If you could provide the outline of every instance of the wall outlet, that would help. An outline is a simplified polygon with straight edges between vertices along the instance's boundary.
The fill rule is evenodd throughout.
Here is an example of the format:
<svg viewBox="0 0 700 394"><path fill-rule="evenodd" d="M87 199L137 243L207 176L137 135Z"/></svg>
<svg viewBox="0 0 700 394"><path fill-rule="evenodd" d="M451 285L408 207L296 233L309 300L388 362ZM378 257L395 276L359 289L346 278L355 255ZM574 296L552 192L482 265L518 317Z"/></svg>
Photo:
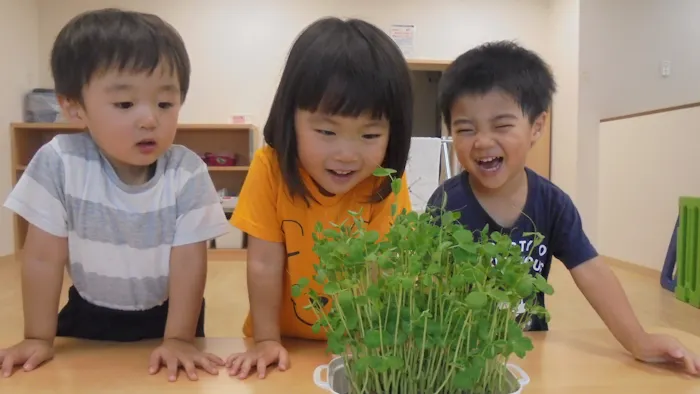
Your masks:
<svg viewBox="0 0 700 394"><path fill-rule="evenodd" d="M671 64L670 60L666 60L661 62L661 75L662 77L666 77L670 76L671 72Z"/></svg>

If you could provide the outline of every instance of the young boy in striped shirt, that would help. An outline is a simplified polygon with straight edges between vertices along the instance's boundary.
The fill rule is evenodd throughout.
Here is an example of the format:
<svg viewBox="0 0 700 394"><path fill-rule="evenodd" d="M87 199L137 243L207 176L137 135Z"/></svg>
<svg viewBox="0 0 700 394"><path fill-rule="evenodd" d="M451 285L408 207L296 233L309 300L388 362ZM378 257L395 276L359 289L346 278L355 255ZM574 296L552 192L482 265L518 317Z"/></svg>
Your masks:
<svg viewBox="0 0 700 394"><path fill-rule="evenodd" d="M176 379L178 368L183 367L190 379L196 379L196 366L216 375L221 358L200 352L193 344L194 338L204 336L204 299L207 259L206 241L226 233L229 227L205 164L192 150L173 144L180 109L189 88L190 64L184 43L174 28L154 15L109 9L78 14L58 34L50 57L57 96L66 117L86 128L85 132L58 135L38 150L4 205L29 221L22 270L25 334L22 342L0 352L3 376L10 376L13 366L21 364L26 372L52 358L55 336L110 341L134 341L159 338L163 342L151 353L150 372L155 373L165 364L171 381ZM56 315L65 266L72 280L67 303Z"/></svg>

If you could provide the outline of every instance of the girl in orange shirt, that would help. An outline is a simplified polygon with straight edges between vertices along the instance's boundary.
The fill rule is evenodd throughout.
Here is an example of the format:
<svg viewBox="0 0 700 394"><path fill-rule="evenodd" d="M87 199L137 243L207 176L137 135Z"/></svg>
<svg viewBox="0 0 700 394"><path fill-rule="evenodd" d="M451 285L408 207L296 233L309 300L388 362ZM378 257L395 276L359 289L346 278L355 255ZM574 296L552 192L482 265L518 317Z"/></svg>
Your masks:
<svg viewBox="0 0 700 394"><path fill-rule="evenodd" d="M362 212L368 229L385 235L391 224L391 205L397 203L397 213L411 208L404 172L408 157L412 130L413 96L410 70L400 50L387 34L369 23L356 19L344 21L336 18L324 18L308 26L293 44L264 129L265 146L255 153L239 197L231 223L248 235L247 271L250 311L243 328L244 335L254 338L256 346L247 352L231 355L227 361L230 374L245 378L255 367L260 377L264 377L267 366L276 362L280 371L289 368L289 356L281 342L282 336L324 340L325 334L312 332L315 315L303 307L309 303L308 297L292 298L291 286L302 277L312 278L318 258L313 251L312 233L317 222L329 227L350 217L348 211ZM402 192L397 196L392 195L389 178L374 177L373 172L379 166L394 169L403 181Z"/></svg>

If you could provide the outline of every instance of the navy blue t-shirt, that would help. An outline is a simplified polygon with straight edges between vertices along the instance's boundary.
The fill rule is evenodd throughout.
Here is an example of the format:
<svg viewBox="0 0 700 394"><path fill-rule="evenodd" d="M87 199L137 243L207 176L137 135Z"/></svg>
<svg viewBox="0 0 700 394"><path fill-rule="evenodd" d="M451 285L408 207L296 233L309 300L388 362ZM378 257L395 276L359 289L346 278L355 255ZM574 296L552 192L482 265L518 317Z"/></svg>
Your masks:
<svg viewBox="0 0 700 394"><path fill-rule="evenodd" d="M433 194L428 202L428 208L441 209L444 195L447 199L445 210L460 212L460 223L471 231L480 231L488 224L489 233L496 231L509 235L513 242L521 246L523 258L534 259L531 274L540 273L546 280L550 272L552 257L559 259L569 270L599 255L583 230L580 215L572 200L563 190L530 169L526 168L528 183L528 193L523 212L511 228L505 228L497 224L482 207L476 198L470 185L467 171L445 181ZM526 326L529 331L546 331L549 327L544 319L534 317ZM534 245L534 237L522 235L529 232L538 232L544 236L543 241L530 253ZM544 293L537 293L537 304L544 307Z"/></svg>

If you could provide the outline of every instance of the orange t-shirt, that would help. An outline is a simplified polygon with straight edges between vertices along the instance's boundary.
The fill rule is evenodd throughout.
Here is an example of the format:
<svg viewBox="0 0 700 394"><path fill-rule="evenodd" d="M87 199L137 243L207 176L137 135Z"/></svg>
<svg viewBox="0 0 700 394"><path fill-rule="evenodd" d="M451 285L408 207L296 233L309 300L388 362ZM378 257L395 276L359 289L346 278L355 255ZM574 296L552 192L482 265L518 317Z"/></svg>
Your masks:
<svg viewBox="0 0 700 394"><path fill-rule="evenodd" d="M382 235L388 232L391 224L391 206L396 200L398 212L412 209L405 174L402 180L402 189L398 196L391 195L381 202L373 204L365 202L380 179L373 176L357 185L353 190L343 195L330 197L322 195L313 184L309 175L301 169L301 175L309 191L318 202L309 199L310 207L299 197L291 198L283 179L274 149L266 146L256 151L231 220L231 224L249 235L271 242L281 242L285 244L287 256L283 281L282 301L280 315L280 332L283 337L326 340L324 329L317 334L312 331L312 326L317 320L312 310L303 309L310 302L305 289L297 300L292 297L291 285L295 284L303 277L307 277L318 293L322 295L322 288L312 279L315 274L313 265L318 264L318 256L312 251L313 243L312 233L319 220L326 229L331 223L339 223L350 217L349 210L357 212L362 208L363 216L369 230L376 230ZM244 336L254 336L250 311L243 327Z"/></svg>

